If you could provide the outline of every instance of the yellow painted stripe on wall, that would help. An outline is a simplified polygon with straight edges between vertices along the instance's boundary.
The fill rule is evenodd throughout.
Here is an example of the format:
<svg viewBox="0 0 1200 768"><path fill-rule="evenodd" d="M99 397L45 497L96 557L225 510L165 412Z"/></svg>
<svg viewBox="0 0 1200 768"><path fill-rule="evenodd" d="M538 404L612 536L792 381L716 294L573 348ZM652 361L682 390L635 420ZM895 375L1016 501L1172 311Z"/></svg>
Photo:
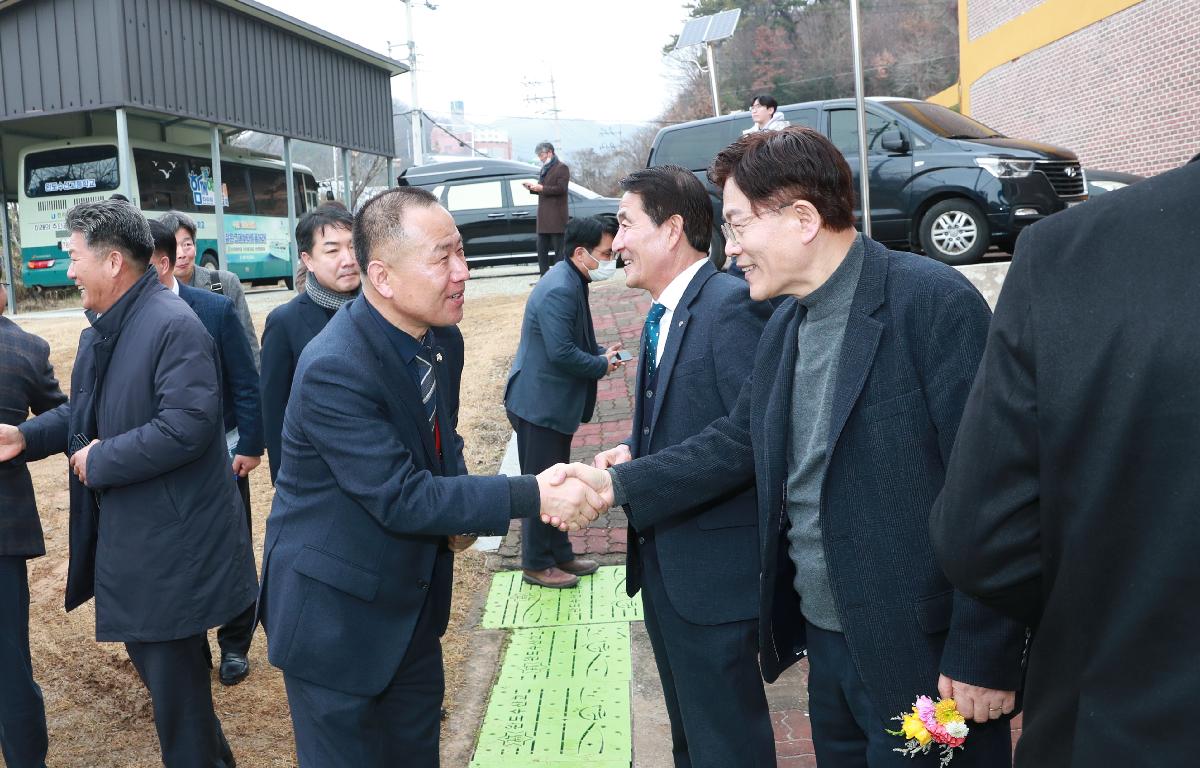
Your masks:
<svg viewBox="0 0 1200 768"><path fill-rule="evenodd" d="M963 114L970 114L970 86L990 71L1004 64L1072 34L1107 17L1138 4L1143 0L1046 0L1038 6L973 40L969 38L968 19L968 7L970 0L959 0L960 78L956 85L930 98L929 101L949 106L943 99L952 98L947 94L953 94L953 103L958 103Z"/></svg>

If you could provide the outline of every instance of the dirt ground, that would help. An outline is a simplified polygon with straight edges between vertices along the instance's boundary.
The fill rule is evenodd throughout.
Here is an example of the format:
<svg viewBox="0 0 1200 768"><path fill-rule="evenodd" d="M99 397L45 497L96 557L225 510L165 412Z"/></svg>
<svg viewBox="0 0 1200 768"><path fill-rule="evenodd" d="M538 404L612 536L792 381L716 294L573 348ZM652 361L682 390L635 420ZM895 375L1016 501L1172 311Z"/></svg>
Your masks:
<svg viewBox="0 0 1200 768"><path fill-rule="evenodd" d="M61 455L31 465L46 539L47 556L30 561L31 647L36 678L43 688L50 731L50 753L46 763L53 768L152 768L161 765L149 699L121 644L98 644L94 639L94 613L91 602L67 615L62 606L68 555L68 506L66 461ZM466 343L466 363L462 384L459 429L465 440L467 464L473 474L496 473L510 432L502 406L504 379L518 342L524 296L489 296L469 301L462 329ZM247 680L231 689L220 685L212 673L215 705L239 764L248 768L296 765L286 697L280 673L266 662L265 642L260 629L250 653L252 672ZM459 663L470 651L465 623L468 605L489 584L482 554L467 551L457 557L454 612L444 642L447 687L446 708L452 711L460 682ZM49 341L55 370L65 388L84 319L23 319L21 325ZM251 476L255 550L259 558L273 490L265 464ZM266 312L254 311L256 326L261 334ZM214 631L209 634L215 658L219 658Z"/></svg>

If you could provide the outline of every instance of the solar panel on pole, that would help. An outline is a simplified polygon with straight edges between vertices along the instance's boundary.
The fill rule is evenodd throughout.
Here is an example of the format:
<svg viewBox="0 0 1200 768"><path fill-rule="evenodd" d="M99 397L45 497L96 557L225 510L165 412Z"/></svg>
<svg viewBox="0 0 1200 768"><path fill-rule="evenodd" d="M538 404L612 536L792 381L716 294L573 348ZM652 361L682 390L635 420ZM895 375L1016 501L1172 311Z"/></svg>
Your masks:
<svg viewBox="0 0 1200 768"><path fill-rule="evenodd" d="M712 17L704 17L690 20L685 25L675 45L676 50L704 43L707 30Z"/></svg>
<svg viewBox="0 0 1200 768"><path fill-rule="evenodd" d="M722 12L710 17L710 22L704 42L711 42L731 37L740 18L741 9L735 9Z"/></svg>
<svg viewBox="0 0 1200 768"><path fill-rule="evenodd" d="M685 25L675 44L675 50L703 44L707 48L709 63L709 75L713 98L714 115L720 115L716 70L715 51L715 42L732 36L740 17L741 9L732 9L712 15L690 20Z"/></svg>

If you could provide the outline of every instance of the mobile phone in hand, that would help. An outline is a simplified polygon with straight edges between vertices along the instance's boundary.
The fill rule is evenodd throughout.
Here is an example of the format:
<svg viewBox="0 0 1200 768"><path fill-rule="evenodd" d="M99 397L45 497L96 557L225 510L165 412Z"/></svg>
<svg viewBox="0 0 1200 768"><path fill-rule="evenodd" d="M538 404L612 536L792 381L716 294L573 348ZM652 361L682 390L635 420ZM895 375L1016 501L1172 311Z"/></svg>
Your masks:
<svg viewBox="0 0 1200 768"><path fill-rule="evenodd" d="M624 350L619 350L621 351L617 351L614 358L616 362L626 362L632 359L633 355L629 352Z"/></svg>

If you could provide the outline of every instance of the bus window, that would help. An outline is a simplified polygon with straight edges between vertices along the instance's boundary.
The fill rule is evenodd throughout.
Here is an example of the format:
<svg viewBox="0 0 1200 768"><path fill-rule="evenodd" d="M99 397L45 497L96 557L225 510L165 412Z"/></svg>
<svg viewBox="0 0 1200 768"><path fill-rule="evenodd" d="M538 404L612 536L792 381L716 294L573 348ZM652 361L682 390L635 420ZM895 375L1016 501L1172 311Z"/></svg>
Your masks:
<svg viewBox="0 0 1200 768"><path fill-rule="evenodd" d="M188 178L189 158L181 155L138 149L134 149L134 163L137 176L141 210L155 212L175 210L192 212L198 209Z"/></svg>
<svg viewBox="0 0 1200 768"><path fill-rule="evenodd" d="M282 171L270 168L248 167L250 178L255 215L284 217L288 216L285 176Z"/></svg>
<svg viewBox="0 0 1200 768"><path fill-rule="evenodd" d="M30 198L66 194L109 191L117 189L120 183L116 146L87 146L83 147L68 147L29 154L25 159L25 184L26 196Z"/></svg>
<svg viewBox="0 0 1200 768"><path fill-rule="evenodd" d="M240 215L251 215L253 211L251 200L250 189L247 182L245 166L226 162L221 162L222 182L228 199L226 203L225 213Z"/></svg>

